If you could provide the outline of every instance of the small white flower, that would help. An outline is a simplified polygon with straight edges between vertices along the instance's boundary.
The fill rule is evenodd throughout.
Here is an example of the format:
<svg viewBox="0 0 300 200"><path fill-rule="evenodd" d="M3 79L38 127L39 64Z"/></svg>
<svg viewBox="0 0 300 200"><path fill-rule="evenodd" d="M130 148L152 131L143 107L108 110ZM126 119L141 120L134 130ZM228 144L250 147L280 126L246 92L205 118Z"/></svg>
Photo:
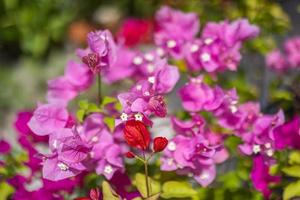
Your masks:
<svg viewBox="0 0 300 200"><path fill-rule="evenodd" d="M56 148L57 148L57 140L54 140L53 143L53 147Z"/></svg>
<svg viewBox="0 0 300 200"><path fill-rule="evenodd" d="M156 77L152 76L148 78L148 81L153 84L154 84L155 80L155 78Z"/></svg>
<svg viewBox="0 0 300 200"><path fill-rule="evenodd" d="M142 85L137 85L136 88L138 91L142 89Z"/></svg>
<svg viewBox="0 0 300 200"><path fill-rule="evenodd" d="M236 113L238 110L237 106L233 105L232 105L229 107L231 112L234 113Z"/></svg>
<svg viewBox="0 0 300 200"><path fill-rule="evenodd" d="M158 48L157 47L156 52L160 57L164 55L164 50L162 48Z"/></svg>
<svg viewBox="0 0 300 200"><path fill-rule="evenodd" d="M207 173L203 173L202 175L201 173L200 179L207 179L211 176Z"/></svg>
<svg viewBox="0 0 300 200"><path fill-rule="evenodd" d="M153 72L155 68L153 64L148 64L147 67L148 72L152 73Z"/></svg>
<svg viewBox="0 0 300 200"><path fill-rule="evenodd" d="M211 60L211 55L208 53L202 53L200 59L201 57L201 59L203 62L207 62Z"/></svg>
<svg viewBox="0 0 300 200"><path fill-rule="evenodd" d="M199 48L200 47L196 44L193 44L190 49L191 52L196 52Z"/></svg>
<svg viewBox="0 0 300 200"><path fill-rule="evenodd" d="M176 45L176 41L172 40L168 40L170 41L167 41L167 47L170 48L174 48Z"/></svg>
<svg viewBox="0 0 300 200"><path fill-rule="evenodd" d="M91 141L93 142L97 142L99 140L98 136L93 136L95 137L92 137Z"/></svg>
<svg viewBox="0 0 300 200"><path fill-rule="evenodd" d="M138 121L142 121L143 119L143 115L139 113L138 113L133 116L135 116L135 120Z"/></svg>
<svg viewBox="0 0 300 200"><path fill-rule="evenodd" d="M111 174L113 171L113 169L111 165L106 165L104 169L104 173L109 174Z"/></svg>
<svg viewBox="0 0 300 200"><path fill-rule="evenodd" d="M148 53L147 52L144 56L147 61L153 61L154 60L154 56L152 54Z"/></svg>
<svg viewBox="0 0 300 200"><path fill-rule="evenodd" d="M143 60L140 56L136 56L133 60L133 62L135 65L139 65L142 64Z"/></svg>
<svg viewBox="0 0 300 200"><path fill-rule="evenodd" d="M252 150L254 154L255 153L256 154L260 152L261 150L260 146L258 145L254 145Z"/></svg>
<svg viewBox="0 0 300 200"><path fill-rule="evenodd" d="M266 154L270 157L274 155L274 151L272 149L268 149L266 152Z"/></svg>
<svg viewBox="0 0 300 200"><path fill-rule="evenodd" d="M169 149L167 150L174 151L176 150L176 146L175 142L171 141L171 143L170 141L167 147Z"/></svg>
<svg viewBox="0 0 300 200"><path fill-rule="evenodd" d="M145 91L144 94L144 96L150 96L150 95L149 91Z"/></svg>
<svg viewBox="0 0 300 200"><path fill-rule="evenodd" d="M120 117L122 121L127 121L128 119L128 115L126 113L122 113Z"/></svg>
<svg viewBox="0 0 300 200"><path fill-rule="evenodd" d="M267 149L271 148L271 143L267 143L264 145Z"/></svg>
<svg viewBox="0 0 300 200"><path fill-rule="evenodd" d="M174 159L170 158L168 159L167 160L167 164L170 166L174 164L173 160Z"/></svg>
<svg viewBox="0 0 300 200"><path fill-rule="evenodd" d="M67 171L69 168L67 165L61 162L60 162L56 165L63 171Z"/></svg>
<svg viewBox="0 0 300 200"><path fill-rule="evenodd" d="M208 45L212 43L213 41L213 39L211 38L206 38L204 41L205 44Z"/></svg>

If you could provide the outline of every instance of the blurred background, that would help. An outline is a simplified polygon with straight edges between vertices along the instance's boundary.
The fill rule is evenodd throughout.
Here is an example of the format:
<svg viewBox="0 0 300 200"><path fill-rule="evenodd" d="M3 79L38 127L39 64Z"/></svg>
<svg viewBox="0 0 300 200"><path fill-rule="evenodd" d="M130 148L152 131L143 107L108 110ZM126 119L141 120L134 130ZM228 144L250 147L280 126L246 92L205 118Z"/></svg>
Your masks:
<svg viewBox="0 0 300 200"><path fill-rule="evenodd" d="M135 35L135 30L122 30L122 25L127 18L138 18L143 19L149 29L153 24L153 16L156 10L162 5L168 5L186 11L198 12L202 26L208 21L220 21L226 19L232 20L242 17L248 18L250 22L260 26L261 30L260 36L246 45L239 73L224 74L225 79L230 76L233 81L227 82L229 87L233 85L237 87L239 92L247 93L249 99L259 99L265 110L267 112L278 106L289 106L293 98L283 91L272 81L275 75L265 69L264 55L276 47L282 48L282 42L289 37L300 35L300 0L193 0L187 1L175 0L51 0L0 0L0 136L11 137L13 133L12 125L16 111L33 109L38 101L43 101L46 91L47 80L63 73L64 67L69 58L75 57L74 50L79 47L84 47L86 42L86 35L89 31L97 29L108 28L116 35L121 34L125 35L127 45L134 46L131 40ZM249 85L239 84L239 76L248 81ZM290 73L286 81L288 82L296 78ZM277 93L272 92L273 96L269 96L272 87ZM150 36L146 41L152 41Z"/></svg>

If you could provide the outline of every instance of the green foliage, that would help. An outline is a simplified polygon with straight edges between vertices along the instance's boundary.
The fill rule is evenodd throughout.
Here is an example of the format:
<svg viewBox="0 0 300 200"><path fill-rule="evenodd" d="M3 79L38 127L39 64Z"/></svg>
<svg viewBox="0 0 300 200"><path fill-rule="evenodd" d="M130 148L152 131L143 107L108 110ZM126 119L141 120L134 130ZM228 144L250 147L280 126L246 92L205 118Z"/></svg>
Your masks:
<svg viewBox="0 0 300 200"><path fill-rule="evenodd" d="M300 180L299 180L296 182L291 183L286 187L284 188L283 197L284 200L289 200L293 198L294 197L300 197Z"/></svg>
<svg viewBox="0 0 300 200"><path fill-rule="evenodd" d="M140 173L137 173L134 177L134 184L143 197L146 197L147 193L145 175ZM161 188L160 184L159 182L152 179L153 178L148 177L148 180L151 186L150 191L150 196L154 196L160 192Z"/></svg>
<svg viewBox="0 0 300 200"><path fill-rule="evenodd" d="M197 191L193 189L191 185L189 183L181 181L167 181L169 182L165 182L162 187L162 192L161 197L168 199L179 198L189 198L187 197L194 198L196 195L197 197Z"/></svg>
<svg viewBox="0 0 300 200"><path fill-rule="evenodd" d="M111 187L107 181L103 181L102 186L103 200L119 200L120 198L120 197Z"/></svg>
<svg viewBox="0 0 300 200"><path fill-rule="evenodd" d="M83 121L85 117L92 113L100 112L102 111L97 105L93 103L89 103L89 102L85 100L78 102L79 110L78 108L77 113L76 115L78 120L81 122Z"/></svg>
<svg viewBox="0 0 300 200"><path fill-rule="evenodd" d="M14 192L14 188L12 186L5 182L0 182L0 200L10 199L8 197Z"/></svg>

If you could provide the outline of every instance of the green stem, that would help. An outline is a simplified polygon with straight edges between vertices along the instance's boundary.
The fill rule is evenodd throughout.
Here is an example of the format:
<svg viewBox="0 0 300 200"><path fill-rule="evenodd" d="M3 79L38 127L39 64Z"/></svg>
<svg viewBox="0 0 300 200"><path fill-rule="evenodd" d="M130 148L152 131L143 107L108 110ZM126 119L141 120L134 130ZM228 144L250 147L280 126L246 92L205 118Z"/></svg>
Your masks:
<svg viewBox="0 0 300 200"><path fill-rule="evenodd" d="M101 73L99 72L97 76L98 88L98 96L97 96L99 105L100 107L102 103L102 99L101 84Z"/></svg>
<svg viewBox="0 0 300 200"><path fill-rule="evenodd" d="M148 159L146 159L145 152L143 151L144 164L145 172L145 176L146 186L147 196L146 196L147 198L150 197L149 180L148 182Z"/></svg>

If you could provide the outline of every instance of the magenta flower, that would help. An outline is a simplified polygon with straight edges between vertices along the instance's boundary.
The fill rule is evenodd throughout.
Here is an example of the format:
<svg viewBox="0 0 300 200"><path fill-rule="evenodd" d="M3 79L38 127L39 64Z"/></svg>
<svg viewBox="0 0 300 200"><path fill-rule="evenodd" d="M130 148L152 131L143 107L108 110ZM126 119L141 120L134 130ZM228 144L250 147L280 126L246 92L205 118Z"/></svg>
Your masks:
<svg viewBox="0 0 300 200"><path fill-rule="evenodd" d="M300 66L300 37L295 37L286 41L284 46L286 51L287 59L292 68L295 68Z"/></svg>
<svg viewBox="0 0 300 200"><path fill-rule="evenodd" d="M11 150L11 148L10 144L6 141L2 139L0 139L0 154L6 154L10 152Z"/></svg>
<svg viewBox="0 0 300 200"><path fill-rule="evenodd" d="M111 33L107 30L101 31L100 29L99 31L91 32L88 35L88 40L87 38L88 45L88 49L82 50L80 49L76 51L78 55L82 60L90 69L93 73L97 74L101 71L106 70L111 67L111 65L115 62L116 58L116 45L113 39L113 37Z"/></svg>
<svg viewBox="0 0 300 200"><path fill-rule="evenodd" d="M183 57L183 47L186 42L192 40L199 30L200 26L199 20L197 15L193 13L184 13L180 11L171 9L171 8L165 6L160 9L156 14L156 20L158 27L156 32L154 36L156 45L158 45L175 58L178 59Z"/></svg>
<svg viewBox="0 0 300 200"><path fill-rule="evenodd" d="M280 51L279 49L275 49L275 50L269 53L266 57L266 65L271 69L276 70L274 71L281 73L279 72L284 72L288 67L288 63L285 57Z"/></svg>
<svg viewBox="0 0 300 200"><path fill-rule="evenodd" d="M208 111L212 111L218 108L222 103L224 98L224 94L221 88L218 87L212 88L207 85L202 81L203 78L204 77L200 76L196 78L191 78L188 84L187 84L180 89L178 93L181 99L184 109L190 112L196 112L204 110Z"/></svg>
<svg viewBox="0 0 300 200"><path fill-rule="evenodd" d="M269 187L269 184L272 183L279 183L281 178L278 176L273 176L269 174L269 166L266 164L264 159L263 156L259 155L254 157L253 165L250 177L251 177L251 179L255 188L263 194L266 199L268 199L268 198L271 194L272 193Z"/></svg>
<svg viewBox="0 0 300 200"><path fill-rule="evenodd" d="M281 150L285 149L286 148L291 148L300 149L300 142L299 144L300 138L300 121L299 116L295 115L292 120L289 121L282 125L277 127L274 131L275 147L276 149Z"/></svg>
<svg viewBox="0 0 300 200"><path fill-rule="evenodd" d="M32 117L28 123L29 128L36 134L40 136L48 135L57 130L58 129L65 127L67 123L69 115L67 110L61 105L55 104L46 104L42 105L39 105L37 109L34 112Z"/></svg>
<svg viewBox="0 0 300 200"><path fill-rule="evenodd" d="M136 67L132 64L133 59L135 55L136 54L132 51L120 45L119 45L116 50L116 51L118 55L115 61L111 66L110 69L105 71L104 78L106 82L110 84L122 80L126 78L130 78L135 72L136 71Z"/></svg>

